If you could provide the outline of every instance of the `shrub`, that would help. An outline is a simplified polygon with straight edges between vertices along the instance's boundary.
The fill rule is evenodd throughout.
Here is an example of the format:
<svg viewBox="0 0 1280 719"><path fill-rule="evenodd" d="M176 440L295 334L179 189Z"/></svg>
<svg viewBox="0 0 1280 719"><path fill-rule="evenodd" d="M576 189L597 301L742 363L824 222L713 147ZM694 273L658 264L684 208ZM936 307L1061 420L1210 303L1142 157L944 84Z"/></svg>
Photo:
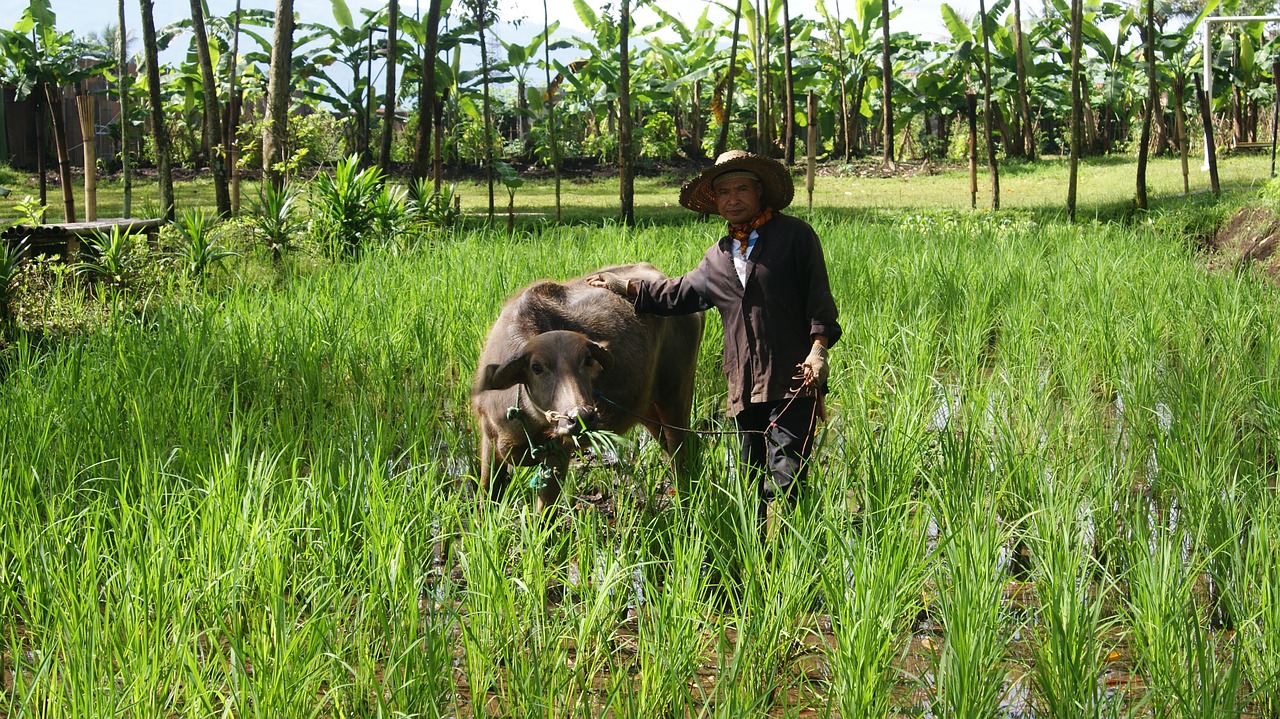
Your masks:
<svg viewBox="0 0 1280 719"><path fill-rule="evenodd" d="M359 169L359 157L353 154L335 166L332 174L324 173L317 174L310 184L311 206L314 214L313 231L318 239L339 254L356 256L379 228L379 214L387 210L378 201L383 181L381 171L375 167Z"/></svg>
<svg viewBox="0 0 1280 719"><path fill-rule="evenodd" d="M178 245L174 255L183 267L188 277L197 282L202 282L209 269L218 262L237 253L219 246L218 220L198 208L182 212L177 221Z"/></svg>

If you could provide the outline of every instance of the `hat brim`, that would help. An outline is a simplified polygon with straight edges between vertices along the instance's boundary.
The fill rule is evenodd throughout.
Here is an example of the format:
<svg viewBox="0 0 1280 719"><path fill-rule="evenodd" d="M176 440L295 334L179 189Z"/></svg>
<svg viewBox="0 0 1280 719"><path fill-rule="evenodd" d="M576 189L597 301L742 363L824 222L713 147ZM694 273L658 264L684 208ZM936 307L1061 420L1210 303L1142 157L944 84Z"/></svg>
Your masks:
<svg viewBox="0 0 1280 719"><path fill-rule="evenodd" d="M723 174L734 171L748 171L759 177L762 188L761 205L778 211L788 206L794 198L794 184L789 172L783 164L773 159L747 154L740 156L713 165L683 185L679 200L681 205L694 211L714 214L718 213L714 190L714 180Z"/></svg>

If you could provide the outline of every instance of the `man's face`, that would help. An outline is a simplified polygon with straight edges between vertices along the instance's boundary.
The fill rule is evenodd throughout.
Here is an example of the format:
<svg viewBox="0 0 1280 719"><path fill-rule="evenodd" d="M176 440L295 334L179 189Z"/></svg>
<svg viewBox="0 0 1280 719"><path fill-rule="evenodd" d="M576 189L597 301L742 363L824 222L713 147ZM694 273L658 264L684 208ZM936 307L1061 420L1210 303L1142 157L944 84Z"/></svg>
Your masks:
<svg viewBox="0 0 1280 719"><path fill-rule="evenodd" d="M721 181L714 185L715 198L718 213L731 224L742 224L755 218L761 211L762 188L759 182L746 176Z"/></svg>

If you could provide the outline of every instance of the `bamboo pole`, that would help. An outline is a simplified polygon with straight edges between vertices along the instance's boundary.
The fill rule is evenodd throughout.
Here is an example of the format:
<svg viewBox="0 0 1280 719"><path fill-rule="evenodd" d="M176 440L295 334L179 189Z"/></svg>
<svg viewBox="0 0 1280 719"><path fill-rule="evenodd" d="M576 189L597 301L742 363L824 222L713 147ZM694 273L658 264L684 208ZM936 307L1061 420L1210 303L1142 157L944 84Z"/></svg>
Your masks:
<svg viewBox="0 0 1280 719"><path fill-rule="evenodd" d="M76 98L83 141L84 184L86 221L92 222L97 220L96 171L96 155L94 113L95 104L93 95L81 95Z"/></svg>

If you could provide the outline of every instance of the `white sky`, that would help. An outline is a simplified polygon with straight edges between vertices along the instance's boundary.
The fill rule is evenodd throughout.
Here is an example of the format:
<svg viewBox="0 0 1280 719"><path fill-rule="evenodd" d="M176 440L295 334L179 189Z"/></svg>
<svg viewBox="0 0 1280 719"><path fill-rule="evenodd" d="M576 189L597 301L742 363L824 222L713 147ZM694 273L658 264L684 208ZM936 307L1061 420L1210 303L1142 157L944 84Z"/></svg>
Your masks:
<svg viewBox="0 0 1280 719"><path fill-rule="evenodd" d="M84 35L100 32L117 21L117 2L110 0L51 0L51 6L57 18L58 29ZM543 14L542 0L494 0L502 23L495 28L496 35L507 41L529 41L541 26ZM903 10L891 23L893 30L909 30L928 39L940 39L947 36L939 8L947 0L892 0L892 8ZM561 25L558 35L565 38L584 32L571 0L547 0L549 13L553 21L559 20ZM331 0L294 0L295 11L303 23L334 23ZM157 28L191 17L189 0L154 0L154 15ZM707 5L707 0L656 0L657 4L678 17L694 22ZM0 0L0 28L12 28L28 4L27 0ZM125 0L126 25L131 35L141 38L139 0ZM793 15L817 20L815 0L792 0L791 11ZM384 9L387 0L345 0L357 22L361 19L360 8ZM235 0L206 0L210 16L227 16L235 10ZM400 0L402 15L426 14L427 0ZM180 40L161 57L162 62L177 63L184 57L187 41ZM977 14L978 0L950 0L949 4L963 15ZM242 0L242 8L274 10L276 0ZM639 11L636 20L645 25L657 19L654 14ZM586 0L597 12L608 0ZM842 12L852 12L853 0L840 3ZM523 28L515 29L509 21L526 18ZM709 15L714 19L724 16L718 7ZM825 0L833 11L838 0ZM453 0L457 7L462 0Z"/></svg>
<svg viewBox="0 0 1280 719"><path fill-rule="evenodd" d="M52 0L51 7L56 14L59 28L83 34L99 32L108 25L116 23L117 3L110 0ZM893 0L892 6L903 10L893 23L900 28L908 28L933 40L945 34L938 9L944 0ZM530 23L541 25L542 0L496 0L499 16L505 21L527 16ZM154 11L157 28L191 16L188 0L155 0ZM320 23L331 22L333 18L331 0L295 0L295 10L303 21ZM571 0L548 0L549 12L553 20L559 19L563 28L571 32L581 29ZM706 5L705 1L657 0L660 6L676 15L694 20ZM0 27L11 28L28 4L25 0L0 0ZM126 23L133 31L140 28L138 0L125 0ZM235 8L235 0L206 0L211 15L229 15ZM346 0L354 16L360 18L358 8L385 8L386 0ZM792 5L793 14L816 19L813 0L795 0ZM951 0L950 4L963 14L976 13L978 0ZM426 0L401 0L401 13L412 15L420 2L422 15L426 10ZM242 7L274 9L274 0L243 0ZM603 5L602 0L587 0L589 5L597 9ZM850 0L843 9L849 13L853 4Z"/></svg>

